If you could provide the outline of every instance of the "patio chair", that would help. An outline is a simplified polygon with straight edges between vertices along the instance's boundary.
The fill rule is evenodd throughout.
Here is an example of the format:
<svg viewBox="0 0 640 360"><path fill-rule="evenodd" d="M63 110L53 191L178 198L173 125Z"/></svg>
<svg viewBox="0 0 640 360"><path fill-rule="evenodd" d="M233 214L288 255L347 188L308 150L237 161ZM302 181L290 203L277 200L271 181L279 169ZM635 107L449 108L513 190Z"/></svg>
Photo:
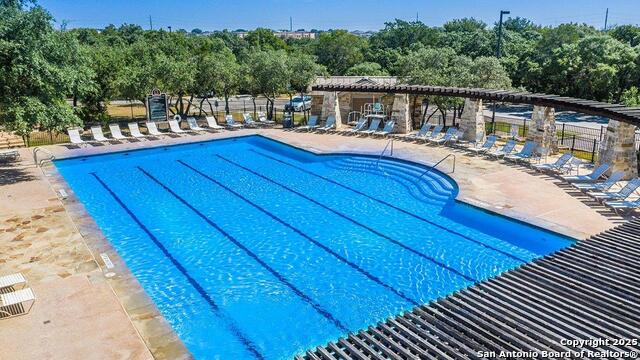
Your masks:
<svg viewBox="0 0 640 360"><path fill-rule="evenodd" d="M227 128L234 130L234 129L238 129L243 127L243 125L241 124L236 123L231 114L229 114L225 116L225 119Z"/></svg>
<svg viewBox="0 0 640 360"><path fill-rule="evenodd" d="M613 210L617 212L621 210L627 210L625 211L631 210L640 209L640 198L637 199L633 201L617 200L619 201L606 201L603 203L607 206L611 207Z"/></svg>
<svg viewBox="0 0 640 360"><path fill-rule="evenodd" d="M271 126L276 125L276 122L272 120L268 120L265 113L260 112L262 113L258 113L257 119L256 122L261 123L267 126Z"/></svg>
<svg viewBox="0 0 640 360"><path fill-rule="evenodd" d="M447 142L443 143L443 145L456 146L458 146L460 141L462 141L463 138L466 131L466 129L459 129L461 128L457 129L453 136Z"/></svg>
<svg viewBox="0 0 640 360"><path fill-rule="evenodd" d="M433 129L429 135L424 137L425 142L429 142L428 141L437 139L440 135L444 126L442 125L436 125Z"/></svg>
<svg viewBox="0 0 640 360"><path fill-rule="evenodd" d="M317 128L317 131L323 132L327 132L335 128L335 126L336 120L334 116L328 116L327 121L326 119L325 125Z"/></svg>
<svg viewBox="0 0 640 360"><path fill-rule="evenodd" d="M532 141L526 141L523 147L520 152L514 154L510 154L505 156L504 157L505 160L516 161L523 161L528 160L531 158L536 147L536 143Z"/></svg>
<svg viewBox="0 0 640 360"><path fill-rule="evenodd" d="M187 123L190 130L197 131L206 131L206 130L198 125L197 120L193 117L187 117Z"/></svg>
<svg viewBox="0 0 640 360"><path fill-rule="evenodd" d="M158 130L157 125L155 122L151 122L151 121L145 123L147 128L147 132L151 135L156 136L163 136L166 134L164 134Z"/></svg>
<svg viewBox="0 0 640 360"><path fill-rule="evenodd" d="M485 136L484 132L478 132L480 133L476 133L475 139L472 141L462 139L458 139L457 142L460 147L468 149L477 147L479 145L478 144L482 143Z"/></svg>
<svg viewBox="0 0 640 360"><path fill-rule="evenodd" d="M128 138L122 134L119 124L115 123L117 124L109 124L109 128L111 133L111 136L115 139L120 140L124 140Z"/></svg>
<svg viewBox="0 0 640 360"><path fill-rule="evenodd" d="M566 175L561 175L562 179L570 183L585 182L595 182L609 170L611 164L602 164L596 168L591 174L585 175L572 175L574 176Z"/></svg>
<svg viewBox="0 0 640 360"><path fill-rule="evenodd" d="M477 147L473 147L466 149L474 153L474 155L479 155L477 154L485 153L491 150L495 144L496 140L497 142L497 137L494 135L490 135L492 136L488 136L484 143L481 146Z"/></svg>
<svg viewBox="0 0 640 360"><path fill-rule="evenodd" d="M178 121L179 120L174 119L173 120L169 120L168 122L170 129L170 131L177 134L184 133L185 133L185 131L181 129L179 124Z"/></svg>
<svg viewBox="0 0 640 360"><path fill-rule="evenodd" d="M95 140L99 142L106 142L110 140L104 136L101 126L92 126L91 129L92 135L94 139Z"/></svg>
<svg viewBox="0 0 640 360"><path fill-rule="evenodd" d="M139 128L138 123L134 122L130 122L132 123L128 123L128 126L131 136L135 138L143 138L147 136L141 133Z"/></svg>
<svg viewBox="0 0 640 360"><path fill-rule="evenodd" d="M215 117L213 116L206 116L207 126L211 129L216 130L220 130L224 129L224 126L222 126L218 125L218 124Z"/></svg>
<svg viewBox="0 0 640 360"><path fill-rule="evenodd" d="M24 288L16 291L0 294L0 315L4 315L0 319L5 319L27 314L29 313L34 304L36 299L31 288ZM29 307L25 307L28 303Z"/></svg>
<svg viewBox="0 0 640 360"><path fill-rule="evenodd" d="M21 288L23 288L26 284L26 280L22 274L20 273L16 273L14 274L0 276L0 290L5 288L19 286L17 285L22 285Z"/></svg>
<svg viewBox="0 0 640 360"><path fill-rule="evenodd" d="M378 129L380 125L381 120L378 118L372 119L370 125L367 130L364 130L360 131L360 134L364 134L367 135L375 133Z"/></svg>
<svg viewBox="0 0 640 360"><path fill-rule="evenodd" d="M319 127L318 123L317 125L318 118L319 117L315 115L311 115L306 125L299 126L294 129L299 130L305 130L310 131L315 129Z"/></svg>
<svg viewBox="0 0 640 360"><path fill-rule="evenodd" d="M516 145L516 141L514 140L508 140L503 146L502 148L494 151L489 152L486 154L490 157L495 157L496 159L504 156L509 155L514 151Z"/></svg>
<svg viewBox="0 0 640 360"><path fill-rule="evenodd" d="M447 143L454 135L456 133L457 129L453 127L451 127L447 129L447 131L443 134L445 135L435 138L430 138L426 140L430 143L432 143L438 145Z"/></svg>
<svg viewBox="0 0 640 360"><path fill-rule="evenodd" d="M366 118L362 117L361 117L353 128L348 129L344 132L347 134L354 134L359 132L365 129L367 124Z"/></svg>
<svg viewBox="0 0 640 360"><path fill-rule="evenodd" d="M77 129L67 129L68 134L70 139L71 144L81 145L85 145L85 141L81 139L80 133L79 129L75 128Z"/></svg>
<svg viewBox="0 0 640 360"><path fill-rule="evenodd" d="M640 178L636 178L629 181L622 189L618 191L592 192L588 192L587 195L601 201L608 200L624 200L636 191L640 186Z"/></svg>
<svg viewBox="0 0 640 360"><path fill-rule="evenodd" d="M434 125L430 124L426 121L422 126L419 131L408 135L402 136L398 136L400 137L407 140L415 140L424 139L427 135Z"/></svg>
<svg viewBox="0 0 640 360"><path fill-rule="evenodd" d="M384 127L383 130L374 132L373 135L378 136L386 136L390 134L393 130L396 124L394 120L390 120L386 122Z"/></svg>
<svg viewBox="0 0 640 360"><path fill-rule="evenodd" d="M15 160L21 157L18 151L16 150L3 150L1 151L0 152L0 159L10 159Z"/></svg>
<svg viewBox="0 0 640 360"><path fill-rule="evenodd" d="M604 182L596 183L570 183L573 187L579 190L584 191L598 191L602 192L607 191L615 185L619 181L623 178L625 173L621 171L614 171Z"/></svg>
<svg viewBox="0 0 640 360"><path fill-rule="evenodd" d="M243 125L246 127L256 127L258 126L257 122L255 122L249 113L243 113Z"/></svg>
<svg viewBox="0 0 640 360"><path fill-rule="evenodd" d="M569 152L565 153L553 163L550 163L533 165L533 168L539 171L561 171L569 162L574 156Z"/></svg>

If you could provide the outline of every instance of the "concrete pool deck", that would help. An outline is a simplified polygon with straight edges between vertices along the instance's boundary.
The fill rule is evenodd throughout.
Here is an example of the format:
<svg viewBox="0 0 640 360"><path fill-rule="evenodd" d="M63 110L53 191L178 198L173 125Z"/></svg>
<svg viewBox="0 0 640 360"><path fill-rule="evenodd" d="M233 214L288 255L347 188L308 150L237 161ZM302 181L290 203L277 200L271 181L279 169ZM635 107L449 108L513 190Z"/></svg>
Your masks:
<svg viewBox="0 0 640 360"><path fill-rule="evenodd" d="M70 359L181 359L190 357L187 350L143 290L53 166L49 163L41 169L33 166L30 149L21 149L22 160L17 163L0 163L0 275L23 271L38 299L31 313L25 316L0 321L0 348L12 355L12 359L53 358ZM452 152L456 155L456 171L449 174L460 186L459 200L579 239L583 239L616 226L616 218L605 216L558 186L552 178L534 174L524 168L471 156L448 148L396 141L394 145L394 157L430 165ZM46 146L58 159L216 139L253 134L259 134L318 153L337 152L365 153L378 155L389 140L284 131L277 129L252 129L144 141L70 150L63 146ZM451 166L448 160L438 168L447 174ZM69 196L61 200L55 192L63 188Z"/></svg>

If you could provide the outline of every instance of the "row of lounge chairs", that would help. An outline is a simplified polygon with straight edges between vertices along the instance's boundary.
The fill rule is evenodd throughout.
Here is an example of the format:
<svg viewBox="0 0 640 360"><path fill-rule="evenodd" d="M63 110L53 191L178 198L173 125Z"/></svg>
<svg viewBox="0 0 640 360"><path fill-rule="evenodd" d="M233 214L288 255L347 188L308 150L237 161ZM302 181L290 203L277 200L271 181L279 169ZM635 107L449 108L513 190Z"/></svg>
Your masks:
<svg viewBox="0 0 640 360"><path fill-rule="evenodd" d="M367 128L367 119L363 117L358 120L358 121L354 127L344 131L342 133L349 135L363 135L386 136L391 135L395 127L395 120L390 120L386 121L382 130L380 131L381 119L377 118L373 119ZM301 131L316 131L322 133L337 131L336 126L336 120L334 116L329 116L323 126L318 125L318 117L315 115L311 115L306 125L296 127L296 130Z"/></svg>
<svg viewBox="0 0 640 360"><path fill-rule="evenodd" d="M94 141L101 143L121 140L138 139L176 135L193 132L214 132L225 129L232 130L248 127L269 126L274 125L275 122L267 120L263 114L260 114L258 122L254 120L249 113L243 114L244 119L244 123L237 123L230 114L225 116L225 126L218 125L214 116L206 116L206 125L200 126L194 117L187 117L186 122L189 130L182 129L179 123L180 119L178 115L173 119L168 121L169 128L169 132L164 132L159 130L156 122L145 122L147 133L143 135L137 122L128 122L129 136L123 134L119 124L109 124L109 129L111 134L111 138L107 138L104 134L101 126L91 126L91 133ZM67 129L71 144L81 145L86 143L81 137L79 128Z"/></svg>
<svg viewBox="0 0 640 360"><path fill-rule="evenodd" d="M36 298L31 288L26 287L27 282L24 276L20 273L0 276L0 319L5 319L25 314L29 312L35 303Z"/></svg>

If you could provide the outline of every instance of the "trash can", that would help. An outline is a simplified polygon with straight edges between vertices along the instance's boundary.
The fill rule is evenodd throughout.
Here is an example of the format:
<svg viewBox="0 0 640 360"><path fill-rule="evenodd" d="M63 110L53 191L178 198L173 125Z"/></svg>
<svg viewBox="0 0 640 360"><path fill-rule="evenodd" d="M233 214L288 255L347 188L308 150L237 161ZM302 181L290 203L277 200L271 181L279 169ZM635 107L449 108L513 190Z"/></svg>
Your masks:
<svg viewBox="0 0 640 360"><path fill-rule="evenodd" d="M292 128L293 126L293 122L291 113L285 113L283 119L283 128Z"/></svg>

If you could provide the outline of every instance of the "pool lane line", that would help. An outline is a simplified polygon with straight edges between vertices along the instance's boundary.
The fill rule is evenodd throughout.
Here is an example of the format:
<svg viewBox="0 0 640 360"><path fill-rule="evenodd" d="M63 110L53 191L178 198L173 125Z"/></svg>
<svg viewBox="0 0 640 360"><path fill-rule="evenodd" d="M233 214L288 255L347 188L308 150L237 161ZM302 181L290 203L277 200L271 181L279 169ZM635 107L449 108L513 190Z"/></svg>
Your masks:
<svg viewBox="0 0 640 360"><path fill-rule="evenodd" d="M261 259L243 244L184 199L141 167L137 166L136 168L149 178L160 186L192 211L220 233L223 235L258 263L292 291L300 298L314 308L317 312L330 321L339 329L345 333L349 332L348 328L343 324L329 312L290 282L281 274L274 269Z"/></svg>
<svg viewBox="0 0 640 360"><path fill-rule="evenodd" d="M297 228L282 220L265 209L232 189L192 166L181 160L177 160L177 162L188 168L202 177L216 184L260 211L272 219L288 228L336 258L346 264L366 277L370 280L390 291L399 297L418 307L421 303L412 299L393 287L385 283L380 279L337 253L327 246L315 240Z"/></svg>
<svg viewBox="0 0 640 360"><path fill-rule="evenodd" d="M419 251L372 228L353 219L346 215L323 204L307 196L276 181L253 170L217 154L215 156L227 162L248 172L299 196L356 225L361 227L378 236L385 239L390 242L399 246L406 250L427 260L473 283L477 283L478 280L466 275L455 269Z"/></svg>
<svg viewBox="0 0 640 360"><path fill-rule="evenodd" d="M499 249L463 234L462 234L438 224L421 216L408 211L385 201L369 195L363 192L345 185L326 177L271 156L251 149L251 151L259 155L291 167L311 175L368 198L379 203L387 206L414 218L439 228L440 229L487 248L526 264L528 261L505 251Z"/></svg>
<svg viewBox="0 0 640 360"><path fill-rule="evenodd" d="M257 359L264 360L265 358L258 350L253 342L246 337L232 319L225 315L213 299L199 283L190 275L186 269L178 260L174 258L168 250L159 240L125 204L115 193L95 172L91 172L91 174L125 211L132 219L147 235L159 249L181 273L185 277L189 283L209 305L215 314L224 321L231 330L232 334L236 336L249 352L253 354Z"/></svg>

